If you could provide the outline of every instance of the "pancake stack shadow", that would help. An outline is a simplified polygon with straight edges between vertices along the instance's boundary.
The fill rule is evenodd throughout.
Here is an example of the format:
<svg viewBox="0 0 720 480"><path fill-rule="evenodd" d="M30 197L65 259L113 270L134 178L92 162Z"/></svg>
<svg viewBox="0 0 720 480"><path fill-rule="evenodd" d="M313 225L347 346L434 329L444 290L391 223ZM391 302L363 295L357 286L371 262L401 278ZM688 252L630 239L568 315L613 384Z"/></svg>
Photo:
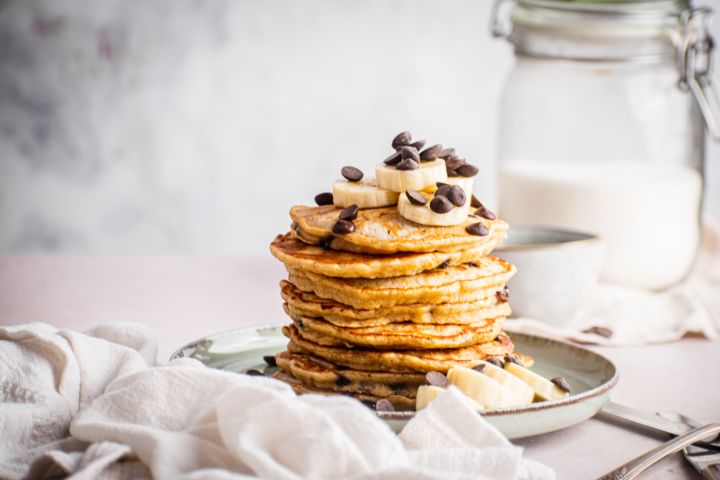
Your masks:
<svg viewBox="0 0 720 480"><path fill-rule="evenodd" d="M327 205L315 207L292 207L290 214L293 222L290 232L277 236L271 245L271 253L287 266L288 278L280 283L285 312L293 322L282 329L289 340L287 349L275 356L279 369L275 376L288 383L299 393L346 394L374 406L382 398L399 410L414 410L417 388L426 383L426 373L432 371L445 373L453 366L472 367L489 358L515 355L529 365L532 359L515 353L513 344L502 328L511 311L506 284L515 272L513 265L488 254L506 237L507 225L500 220L469 215L466 224L450 227L421 226L402 218L394 207L361 209L354 221L355 231L334 235L332 231L341 209ZM482 222L489 234L482 236L468 234L466 226Z"/></svg>

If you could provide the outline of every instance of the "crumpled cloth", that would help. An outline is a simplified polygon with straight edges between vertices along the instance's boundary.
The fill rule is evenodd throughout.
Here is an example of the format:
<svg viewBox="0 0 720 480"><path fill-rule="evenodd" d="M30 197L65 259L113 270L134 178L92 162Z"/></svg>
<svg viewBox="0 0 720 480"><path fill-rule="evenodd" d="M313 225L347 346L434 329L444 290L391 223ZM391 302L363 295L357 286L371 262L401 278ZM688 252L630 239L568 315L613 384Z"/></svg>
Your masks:
<svg viewBox="0 0 720 480"><path fill-rule="evenodd" d="M297 395L285 384L278 381L209 369L193 359L180 359L163 366L155 366L156 346L145 326L129 324L107 324L84 334L40 324L0 327L0 478L50 479L68 476L73 479L238 479L255 478L278 479L380 479L403 478L430 479L553 479L555 474L547 466L522 458L522 449L514 446L468 405L466 399L453 386L412 419L399 435L357 400L341 396Z"/></svg>
<svg viewBox="0 0 720 480"><path fill-rule="evenodd" d="M664 291L656 292L628 287L600 284L592 296L568 325L562 328L554 327L534 319L524 317L509 320L506 325L508 330L579 342L604 345L631 346L674 341L688 334L698 334L712 340L717 339L720 326L720 222L716 219L705 217L700 248L692 269L687 278L681 283Z"/></svg>

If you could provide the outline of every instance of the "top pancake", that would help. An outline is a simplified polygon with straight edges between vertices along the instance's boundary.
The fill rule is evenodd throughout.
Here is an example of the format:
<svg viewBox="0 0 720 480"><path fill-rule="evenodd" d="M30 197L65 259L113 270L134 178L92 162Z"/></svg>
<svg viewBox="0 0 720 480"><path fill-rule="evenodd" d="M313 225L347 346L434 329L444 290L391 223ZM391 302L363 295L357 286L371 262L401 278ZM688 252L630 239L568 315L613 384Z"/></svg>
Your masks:
<svg viewBox="0 0 720 480"><path fill-rule="evenodd" d="M270 247L271 253L288 267L332 277L351 278L385 278L412 275L441 266L445 267L454 266L473 261L490 253L493 245L486 243L470 245L468 249L455 252L398 253L383 255L370 255L339 251L329 251L319 246L307 244L290 233L275 237Z"/></svg>
<svg viewBox="0 0 720 480"><path fill-rule="evenodd" d="M506 238L507 224L501 220L488 220L471 214L462 225L443 227L431 227L418 224L403 218L395 207L360 209L357 217L353 222L357 228L354 232L339 236L333 236L332 227L337 221L341 210L331 205L317 207L295 206L290 209L290 216L296 225L295 232L303 241L317 244L324 243L334 250L352 251L357 253L388 254L400 252L451 252L476 247L483 245L488 253L501 241ZM465 229L468 225L481 222L489 229L489 234L485 236L470 235Z"/></svg>

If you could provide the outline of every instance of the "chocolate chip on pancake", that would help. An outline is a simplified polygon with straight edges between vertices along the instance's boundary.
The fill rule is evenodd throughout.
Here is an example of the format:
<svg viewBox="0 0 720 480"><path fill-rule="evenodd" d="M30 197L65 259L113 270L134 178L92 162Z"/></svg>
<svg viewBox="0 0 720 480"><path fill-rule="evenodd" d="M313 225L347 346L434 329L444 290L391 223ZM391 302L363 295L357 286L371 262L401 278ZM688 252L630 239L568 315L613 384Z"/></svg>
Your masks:
<svg viewBox="0 0 720 480"><path fill-rule="evenodd" d="M404 171L415 170L419 168L419 163L416 161L410 158L405 158L398 163L396 167L398 171L399 170Z"/></svg>
<svg viewBox="0 0 720 480"><path fill-rule="evenodd" d="M321 238L319 242L319 246L324 250L328 251L331 250L331 246L334 238L333 236L326 236L328 237Z"/></svg>
<svg viewBox="0 0 720 480"><path fill-rule="evenodd" d="M471 197L471 207L476 208L478 208L482 206L482 204L478 198L473 194Z"/></svg>
<svg viewBox="0 0 720 480"><path fill-rule="evenodd" d="M469 164L465 163L455 169L460 176L467 177L472 177L476 175L479 171L478 167L474 165Z"/></svg>
<svg viewBox="0 0 720 480"><path fill-rule="evenodd" d="M359 211L358 205L353 204L341 211L338 218L341 220L351 221L356 219Z"/></svg>
<svg viewBox="0 0 720 480"><path fill-rule="evenodd" d="M518 365L523 367L525 366L523 362L515 355L511 354L505 356L504 359L507 362L514 363Z"/></svg>
<svg viewBox="0 0 720 480"><path fill-rule="evenodd" d="M449 382L447 376L440 372L435 371L431 371L426 373L426 379L428 384L442 388L448 388Z"/></svg>
<svg viewBox="0 0 720 480"><path fill-rule="evenodd" d="M446 197L442 196L437 196L431 200L430 205L431 210L436 213L442 214L447 213L452 210L453 206L451 202Z"/></svg>
<svg viewBox="0 0 720 480"><path fill-rule="evenodd" d="M335 234L341 235L354 232L356 229L355 225L351 222L346 220L339 220L332 226L332 232Z"/></svg>
<svg viewBox="0 0 720 480"><path fill-rule="evenodd" d="M395 411L395 407L393 405L389 400L385 399L381 399L376 402L375 407L376 411L381 412L393 412Z"/></svg>
<svg viewBox="0 0 720 480"><path fill-rule="evenodd" d="M433 161L437 159L440 155L443 149L442 145L438 144L431 146L420 152L420 160L424 162L427 161Z"/></svg>
<svg viewBox="0 0 720 480"><path fill-rule="evenodd" d="M427 203L427 199L423 195L416 191L409 188L405 193L406 196L411 203L415 205L422 206Z"/></svg>
<svg viewBox="0 0 720 480"><path fill-rule="evenodd" d="M571 388L569 384L565 378L563 377L556 377L552 379L551 378L551 382L557 386L559 388L564 391L569 393L571 392Z"/></svg>
<svg viewBox="0 0 720 480"><path fill-rule="evenodd" d="M480 204L476 211L473 213L476 215L489 220L494 220L496 219L496 215L485 207L484 205Z"/></svg>
<svg viewBox="0 0 720 480"><path fill-rule="evenodd" d="M439 269L443 269L447 268L450 264L450 260L448 259L444 261L435 268Z"/></svg>
<svg viewBox="0 0 720 480"><path fill-rule="evenodd" d="M498 301L503 303L509 301L510 295L509 289L508 289L506 285L502 290L496 292L496 297Z"/></svg>
<svg viewBox="0 0 720 480"><path fill-rule="evenodd" d="M450 202L454 205L459 207L464 205L466 201L466 196L465 192L462 187L456 185L452 185L449 190L446 196Z"/></svg>
<svg viewBox="0 0 720 480"><path fill-rule="evenodd" d="M411 132L405 131L395 136L392 141L391 145L394 149L399 150L404 146L410 145L412 138Z"/></svg>
<svg viewBox="0 0 720 480"><path fill-rule="evenodd" d="M484 360L487 361L487 362L500 368L504 368L504 364L503 360L497 357L491 357Z"/></svg>
<svg viewBox="0 0 720 480"><path fill-rule="evenodd" d="M272 366L277 366L277 363L275 357L271 355L267 355L269 356L263 356L263 359L267 365Z"/></svg>
<svg viewBox="0 0 720 480"><path fill-rule="evenodd" d="M396 151L385 159L383 162L385 165L392 166L397 165L401 160L402 159L400 151Z"/></svg>
<svg viewBox="0 0 720 480"><path fill-rule="evenodd" d="M328 205L332 205L333 203L333 194L330 192L324 192L315 196L314 199L317 205L319 206Z"/></svg>
<svg viewBox="0 0 720 480"><path fill-rule="evenodd" d="M364 176L363 172L359 169L355 167L351 166L344 166L341 170L341 175L346 179L351 182L357 182L361 180Z"/></svg>
<svg viewBox="0 0 720 480"><path fill-rule="evenodd" d="M485 225L481 222L477 222L466 227L467 232L473 235L481 236L485 236L489 234L489 231Z"/></svg>
<svg viewBox="0 0 720 480"><path fill-rule="evenodd" d="M419 140L410 144L410 146L415 148L417 150L415 151L420 151L424 146L426 143L426 141L424 140Z"/></svg>
<svg viewBox="0 0 720 480"><path fill-rule="evenodd" d="M471 368L479 372L483 372L485 368L485 364L478 364Z"/></svg>
<svg viewBox="0 0 720 480"><path fill-rule="evenodd" d="M343 375L338 375L336 381L336 386L341 387L346 386L352 383L349 379L342 376Z"/></svg>

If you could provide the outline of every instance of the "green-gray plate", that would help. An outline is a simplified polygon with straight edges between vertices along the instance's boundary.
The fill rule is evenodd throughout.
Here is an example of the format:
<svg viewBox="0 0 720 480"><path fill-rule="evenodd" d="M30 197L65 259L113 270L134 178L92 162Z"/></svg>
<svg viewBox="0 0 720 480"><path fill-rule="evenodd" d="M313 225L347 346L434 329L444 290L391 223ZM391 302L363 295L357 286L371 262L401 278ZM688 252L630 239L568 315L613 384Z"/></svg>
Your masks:
<svg viewBox="0 0 720 480"><path fill-rule="evenodd" d="M535 360L532 370L547 378L562 376L568 381L572 389L572 394L562 400L538 402L523 406L482 411L482 415L509 438L520 438L567 428L595 415L609 399L609 393L618 381L617 370L613 363L605 357L582 347L547 338L520 333L509 332L517 351L533 356ZM264 362L263 357L277 353L285 348L287 340L281 333L281 324L238 329L211 335L191 343L179 349L171 356L171 360L183 357L194 358L209 367L232 372L243 373L251 369L258 370L270 376L275 370ZM415 412L377 412L387 422L398 432L413 416Z"/></svg>

